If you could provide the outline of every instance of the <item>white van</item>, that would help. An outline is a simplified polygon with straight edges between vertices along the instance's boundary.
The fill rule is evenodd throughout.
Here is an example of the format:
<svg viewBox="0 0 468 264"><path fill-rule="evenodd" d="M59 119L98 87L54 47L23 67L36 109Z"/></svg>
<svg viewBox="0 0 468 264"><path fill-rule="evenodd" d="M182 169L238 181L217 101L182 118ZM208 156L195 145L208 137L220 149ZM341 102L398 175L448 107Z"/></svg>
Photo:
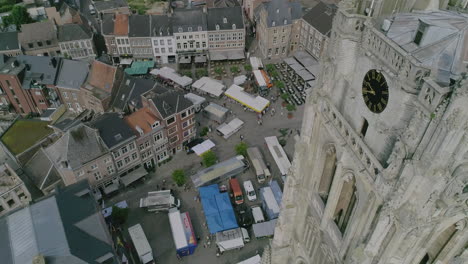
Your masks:
<svg viewBox="0 0 468 264"><path fill-rule="evenodd" d="M252 208L252 212L254 219L255 224L264 222L265 220L262 210L259 206L255 206L253 207Z"/></svg>
<svg viewBox="0 0 468 264"><path fill-rule="evenodd" d="M250 237L248 231L244 228L240 228L242 233L244 243L246 243L250 242Z"/></svg>
<svg viewBox="0 0 468 264"><path fill-rule="evenodd" d="M251 181L249 179L248 181L244 181L244 184L243 182L245 192L249 201L255 201L257 199L256 194Z"/></svg>
<svg viewBox="0 0 468 264"><path fill-rule="evenodd" d="M90 14L92 15L96 14L96 11L93 5L91 4L90 3L89 8Z"/></svg>

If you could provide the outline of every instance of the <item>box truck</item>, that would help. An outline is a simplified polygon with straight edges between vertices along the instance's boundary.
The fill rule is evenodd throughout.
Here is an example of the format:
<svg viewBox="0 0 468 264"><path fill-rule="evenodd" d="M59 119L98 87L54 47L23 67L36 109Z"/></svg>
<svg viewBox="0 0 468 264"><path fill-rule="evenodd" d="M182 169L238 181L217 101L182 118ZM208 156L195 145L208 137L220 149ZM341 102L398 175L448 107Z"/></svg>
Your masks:
<svg viewBox="0 0 468 264"><path fill-rule="evenodd" d="M142 264L153 263L154 263L153 254L153 253L148 241L140 224L137 224L127 229L139 257L139 259Z"/></svg>

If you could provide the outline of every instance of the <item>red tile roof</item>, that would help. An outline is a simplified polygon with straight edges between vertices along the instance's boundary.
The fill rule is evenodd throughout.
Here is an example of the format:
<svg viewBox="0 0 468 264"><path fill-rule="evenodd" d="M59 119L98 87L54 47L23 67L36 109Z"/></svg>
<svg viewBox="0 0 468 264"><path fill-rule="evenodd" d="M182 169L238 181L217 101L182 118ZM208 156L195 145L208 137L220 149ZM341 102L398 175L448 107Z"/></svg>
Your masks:
<svg viewBox="0 0 468 264"><path fill-rule="evenodd" d="M149 133L152 129L152 123L153 125L156 121L160 121L151 111L150 109L145 107L139 110L124 118L125 122L134 130L135 134L139 135L140 133L136 127L139 127L143 132L145 134Z"/></svg>
<svg viewBox="0 0 468 264"><path fill-rule="evenodd" d="M129 16L126 14L116 14L115 18L114 27L114 34L118 36L123 36L123 35L127 36L129 31L129 22L128 24Z"/></svg>
<svg viewBox="0 0 468 264"><path fill-rule="evenodd" d="M101 90L111 93L114 81L117 68L101 62L95 60L92 64L90 75L88 82L91 85Z"/></svg>

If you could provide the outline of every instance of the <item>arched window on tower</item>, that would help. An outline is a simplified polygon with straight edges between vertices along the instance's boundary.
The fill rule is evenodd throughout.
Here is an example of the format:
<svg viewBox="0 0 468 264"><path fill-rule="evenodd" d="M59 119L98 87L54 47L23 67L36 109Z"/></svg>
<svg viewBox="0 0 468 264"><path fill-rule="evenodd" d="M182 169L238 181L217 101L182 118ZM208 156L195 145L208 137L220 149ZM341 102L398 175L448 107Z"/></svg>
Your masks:
<svg viewBox="0 0 468 264"><path fill-rule="evenodd" d="M330 146L326 149L325 162L324 167L322 172L322 176L319 184L319 188L318 192L324 203L325 205L327 202L328 198L331 187L334 177L336 169L336 165L337 161L336 156L336 151L334 146Z"/></svg>
<svg viewBox="0 0 468 264"><path fill-rule="evenodd" d="M333 218L339 229L343 235L344 235L353 211L357 202L356 185L355 179L353 175L348 174L345 178L339 197L337 205L335 209L334 216Z"/></svg>
<svg viewBox="0 0 468 264"><path fill-rule="evenodd" d="M425 255L420 262L420 264L427 264L432 263L438 259L436 258L438 258L447 246L452 238L456 235L457 231L456 224L453 224L442 232L437 238L438 239L434 240L428 249Z"/></svg>

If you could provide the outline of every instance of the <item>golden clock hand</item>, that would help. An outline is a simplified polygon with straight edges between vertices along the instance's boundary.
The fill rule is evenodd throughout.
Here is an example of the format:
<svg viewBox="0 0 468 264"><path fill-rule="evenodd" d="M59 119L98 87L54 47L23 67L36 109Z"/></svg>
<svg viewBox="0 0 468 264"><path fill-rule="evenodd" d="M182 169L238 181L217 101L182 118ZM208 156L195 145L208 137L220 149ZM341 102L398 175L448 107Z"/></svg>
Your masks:
<svg viewBox="0 0 468 264"><path fill-rule="evenodd" d="M373 90L371 90L363 89L363 92L366 93L371 93L369 94L375 95L375 91Z"/></svg>

